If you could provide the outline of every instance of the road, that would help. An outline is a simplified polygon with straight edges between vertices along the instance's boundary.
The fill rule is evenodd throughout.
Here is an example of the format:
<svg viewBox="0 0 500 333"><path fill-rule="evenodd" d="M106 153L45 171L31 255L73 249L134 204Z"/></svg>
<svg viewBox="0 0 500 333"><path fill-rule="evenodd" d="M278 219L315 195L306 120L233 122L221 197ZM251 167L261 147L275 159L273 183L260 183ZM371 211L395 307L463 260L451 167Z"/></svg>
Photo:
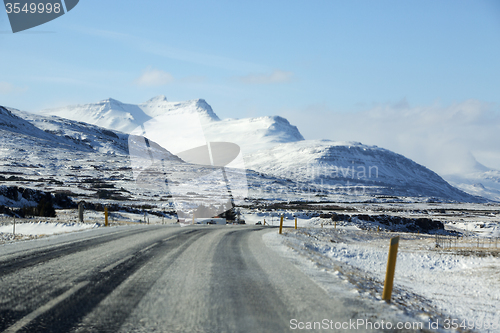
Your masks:
<svg viewBox="0 0 500 333"><path fill-rule="evenodd" d="M150 226L116 228L104 234L80 233L53 243L38 241L28 247L9 251L10 245L0 247L0 331L5 332L291 332L291 319L303 322L327 319L344 322L361 318L376 318L379 305L358 298L332 297L292 264L267 247L262 240L262 235L270 229L248 226L204 226L180 227Z"/></svg>

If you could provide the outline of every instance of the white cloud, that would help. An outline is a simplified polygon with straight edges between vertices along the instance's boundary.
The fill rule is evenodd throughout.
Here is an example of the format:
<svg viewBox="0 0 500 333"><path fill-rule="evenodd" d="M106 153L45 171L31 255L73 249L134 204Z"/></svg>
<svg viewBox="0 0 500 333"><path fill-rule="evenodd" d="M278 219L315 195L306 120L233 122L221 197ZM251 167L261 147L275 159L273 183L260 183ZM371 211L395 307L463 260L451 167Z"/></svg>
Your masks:
<svg viewBox="0 0 500 333"><path fill-rule="evenodd" d="M7 95L11 94L24 92L28 88L23 88L15 86L10 83L6 82L0 82L0 95Z"/></svg>
<svg viewBox="0 0 500 333"><path fill-rule="evenodd" d="M402 102L375 106L367 110L349 113L334 111L322 105L316 105L300 111L292 111L284 114L292 123L300 124L299 128L306 139L325 138L342 141L359 141L366 144L376 145L404 155L442 175L469 172L476 168L476 160L490 168L500 169L500 111L498 105L469 100L444 107L439 105L411 107L403 100Z"/></svg>
<svg viewBox="0 0 500 333"><path fill-rule="evenodd" d="M143 71L142 75L135 81L136 84L142 86L160 86L168 84L174 82L174 77L170 73L160 70L148 67L147 69Z"/></svg>
<svg viewBox="0 0 500 333"><path fill-rule="evenodd" d="M269 74L252 74L236 78L241 82L247 84L264 84L283 83L287 83L292 81L293 77L293 73L288 71L275 70Z"/></svg>

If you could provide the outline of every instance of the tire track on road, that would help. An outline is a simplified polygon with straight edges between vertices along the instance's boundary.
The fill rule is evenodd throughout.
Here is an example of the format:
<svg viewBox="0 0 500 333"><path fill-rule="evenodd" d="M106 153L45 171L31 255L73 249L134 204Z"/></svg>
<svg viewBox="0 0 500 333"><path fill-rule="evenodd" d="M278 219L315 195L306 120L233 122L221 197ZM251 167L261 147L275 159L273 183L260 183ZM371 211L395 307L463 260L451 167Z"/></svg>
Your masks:
<svg viewBox="0 0 500 333"><path fill-rule="evenodd" d="M288 309L281 299L278 293L274 290L267 274L250 254L248 238L252 232L259 231L260 229L231 231L225 235L217 246L214 265L212 270L210 296L213 301L214 306L210 308L211 327L214 331L237 332L247 332L250 327L254 331L278 332L282 331L287 319Z"/></svg>
<svg viewBox="0 0 500 333"><path fill-rule="evenodd" d="M158 245L152 244L136 253L128 260L120 263L108 270L94 272L91 277L87 278L88 284L55 306L31 321L28 325L24 326L19 332L60 332L79 331L112 332L117 331L131 312L162 274L164 269L143 269L153 259L152 265L163 257L168 256L167 265L169 265L179 257L191 244L210 230L189 230L167 240L157 241ZM105 300L109 303L105 308L98 305ZM116 295L112 293L125 283Z"/></svg>

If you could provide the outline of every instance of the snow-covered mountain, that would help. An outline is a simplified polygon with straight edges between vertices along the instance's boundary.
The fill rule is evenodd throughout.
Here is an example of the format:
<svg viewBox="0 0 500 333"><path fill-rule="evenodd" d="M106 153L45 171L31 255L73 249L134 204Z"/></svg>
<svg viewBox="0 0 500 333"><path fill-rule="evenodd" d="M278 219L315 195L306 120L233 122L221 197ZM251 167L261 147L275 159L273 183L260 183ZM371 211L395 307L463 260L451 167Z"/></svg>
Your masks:
<svg viewBox="0 0 500 333"><path fill-rule="evenodd" d="M36 137L43 140L53 140L54 138L51 134L47 133L40 129L36 127L27 121L22 119L15 115L10 111L0 106L0 130L15 133L20 135L24 135Z"/></svg>
<svg viewBox="0 0 500 333"><path fill-rule="evenodd" d="M52 171L43 170L46 174L55 173L60 181L71 175L74 184L79 183L74 172L78 159L85 159L95 169L112 171L98 174L79 172L89 177L118 178L128 180L118 186L133 194L133 176L131 171L124 172L130 165L128 135L116 130L145 131L158 119L168 119L168 115L180 116L187 115L196 115L200 120L202 135L207 142L224 141L236 143L241 147L246 168L257 172L248 171L250 196L262 198L284 198L283 193L287 192L287 198L293 200L302 198L305 192L317 191L319 196L342 196L364 198L391 196L427 198L431 197L457 201L477 201L481 199L467 194L451 186L435 173L403 156L381 148L358 143L309 140L304 140L298 129L283 118L277 116L242 119L220 119L203 99L181 102L168 102L164 96L159 96L139 105L127 104L111 99L97 103L43 111L43 114L57 114L62 117L31 114L11 109L2 116L3 122L10 134L4 136L13 138L10 147L19 139L15 131L24 133L23 140L31 140L30 146L36 146L39 139L58 145L66 145L64 150L50 152L54 160L29 148L21 148L25 163L42 168L44 158L50 162ZM168 152L160 152L171 159L169 166L178 179L177 184L191 178L200 171L184 163ZM152 190L151 195L162 196L161 191ZM108 129L82 122L83 120L93 122ZM148 197L144 192L141 198ZM68 169L72 172L61 172Z"/></svg>
<svg viewBox="0 0 500 333"><path fill-rule="evenodd" d="M164 210L171 210L175 207L188 210L200 204L211 205L218 201L227 200L227 184L222 179L221 171L209 166L188 164L150 140L147 140L147 148L143 153L145 160L143 172L136 176L131 164L130 150L140 148L145 139L93 125L53 116L36 115L0 106L0 186L28 188L69 195L76 201L82 200L101 203L105 201L129 205L154 204ZM246 194L247 185L258 198L282 199L275 193L260 189L272 184L282 193L290 188L292 194L295 184L251 171L243 172L243 190L238 192L238 184L234 181L230 184L235 201L244 199L238 193ZM241 170L226 170L225 177L231 181L241 179ZM0 205L22 205L22 201L13 201L0 195ZM147 165L149 155L162 160L159 165Z"/></svg>
<svg viewBox="0 0 500 333"><path fill-rule="evenodd" d="M168 102L167 98L162 94L151 99L144 103L138 105L139 108L149 117L153 118L166 113L171 114L197 114L205 121L216 121L220 120L216 114L213 111L210 105L203 99L199 99L180 102Z"/></svg>
<svg viewBox="0 0 500 333"><path fill-rule="evenodd" d="M128 135L96 126L53 116L47 117L32 114L13 109L4 108L0 106L0 181L5 184L31 188L42 189L51 192L62 192L77 196L97 196L105 192L116 198L129 196L134 187L128 152ZM174 164L183 164L181 160L153 143L150 148L154 152L158 151L164 155L169 157L167 162ZM109 182L115 182L118 186L104 183Z"/></svg>
<svg viewBox="0 0 500 333"><path fill-rule="evenodd" d="M292 125L284 118L277 116L267 116L263 117L238 119L227 119L217 122L211 122L202 124L207 141L224 141L233 142L239 145L245 155L264 149L270 148L277 144L302 141L304 139L297 127Z"/></svg>
<svg viewBox="0 0 500 333"><path fill-rule="evenodd" d="M136 105L122 103L111 98L97 103L82 105L71 106L60 108L43 110L38 113L42 115L53 115L68 119L87 123L124 132L127 132L135 128L141 123L152 118L147 115Z"/></svg>
<svg viewBox="0 0 500 333"><path fill-rule="evenodd" d="M463 174L446 175L442 177L447 180L452 185L468 193L486 198L495 201L500 202L500 170L490 169L486 168L486 170L478 170Z"/></svg>
<svg viewBox="0 0 500 333"><path fill-rule="evenodd" d="M266 150L261 150L245 157L245 164L248 168L283 178L297 180L311 185L311 189L323 191L351 193L355 195L383 195L416 197L421 196L431 196L460 201L477 201L478 199L455 188L449 184L438 175L430 170L401 155L376 146L370 146L355 142L337 142L326 140L307 140L299 142L280 144Z"/></svg>
<svg viewBox="0 0 500 333"><path fill-rule="evenodd" d="M265 148L269 148L278 143L299 141L304 139L296 127L291 125L286 119L277 116L240 119L230 119L220 120L206 101L202 99L193 100L182 102L168 102L165 96L160 95L144 103L136 105L123 103L113 99L108 99L97 103L64 107L56 109L48 109L40 111L40 115L54 115L65 118L101 126L110 129L130 133L142 125L146 124L154 118L165 115L198 115L206 141L226 141L238 144L244 153L248 153Z"/></svg>
<svg viewBox="0 0 500 333"><path fill-rule="evenodd" d="M32 132L23 133L29 136L34 136L33 132L43 133L50 141L57 143L66 143L76 149L86 151L96 151L101 153L122 154L127 154L128 150L127 142L129 137L124 133L108 130L104 128L82 122L78 122L58 117L47 117L13 109L9 109L11 115L17 118L35 130Z"/></svg>
<svg viewBox="0 0 500 333"><path fill-rule="evenodd" d="M144 103L137 105L123 103L117 100L111 98L95 103L70 106L52 109L46 109L39 112L40 115L53 115L68 119L87 123L127 133L129 133L139 126L155 117L166 113L173 114L181 113L186 114L191 113L199 115L205 121L218 121L219 119L210 106L202 99L183 102L168 102L165 96L161 95L151 99Z"/></svg>

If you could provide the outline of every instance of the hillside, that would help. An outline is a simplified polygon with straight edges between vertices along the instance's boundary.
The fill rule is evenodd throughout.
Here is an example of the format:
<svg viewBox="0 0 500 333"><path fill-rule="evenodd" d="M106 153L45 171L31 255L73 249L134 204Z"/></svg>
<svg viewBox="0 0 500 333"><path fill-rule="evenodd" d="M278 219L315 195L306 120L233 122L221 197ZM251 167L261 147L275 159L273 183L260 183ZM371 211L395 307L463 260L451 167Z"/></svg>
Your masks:
<svg viewBox="0 0 500 333"><path fill-rule="evenodd" d="M281 144L269 149L260 151L245 157L245 161L247 168L273 175L278 177L295 180L310 184L311 188L322 189L327 192L351 193L355 195L384 195L417 197L422 196L435 197L459 201L476 201L480 200L457 189L450 185L437 174L403 156L376 146L369 146L354 142L337 142L325 140L308 140L300 142Z"/></svg>
<svg viewBox="0 0 500 333"><path fill-rule="evenodd" d="M489 169L487 170L477 170L477 171L464 174L454 175L447 175L443 176L450 184L468 193L486 198L495 201L500 202L500 170Z"/></svg>
<svg viewBox="0 0 500 333"><path fill-rule="evenodd" d="M128 154L128 135L96 126L53 116L47 117L0 107L0 182L8 186L17 186L25 188L34 188L56 193L65 193L77 198L103 198L116 199L149 197L147 192L135 183L130 166L130 158ZM167 163L174 165L183 165L182 161L162 148L152 143L151 151L157 155L162 155Z"/></svg>

